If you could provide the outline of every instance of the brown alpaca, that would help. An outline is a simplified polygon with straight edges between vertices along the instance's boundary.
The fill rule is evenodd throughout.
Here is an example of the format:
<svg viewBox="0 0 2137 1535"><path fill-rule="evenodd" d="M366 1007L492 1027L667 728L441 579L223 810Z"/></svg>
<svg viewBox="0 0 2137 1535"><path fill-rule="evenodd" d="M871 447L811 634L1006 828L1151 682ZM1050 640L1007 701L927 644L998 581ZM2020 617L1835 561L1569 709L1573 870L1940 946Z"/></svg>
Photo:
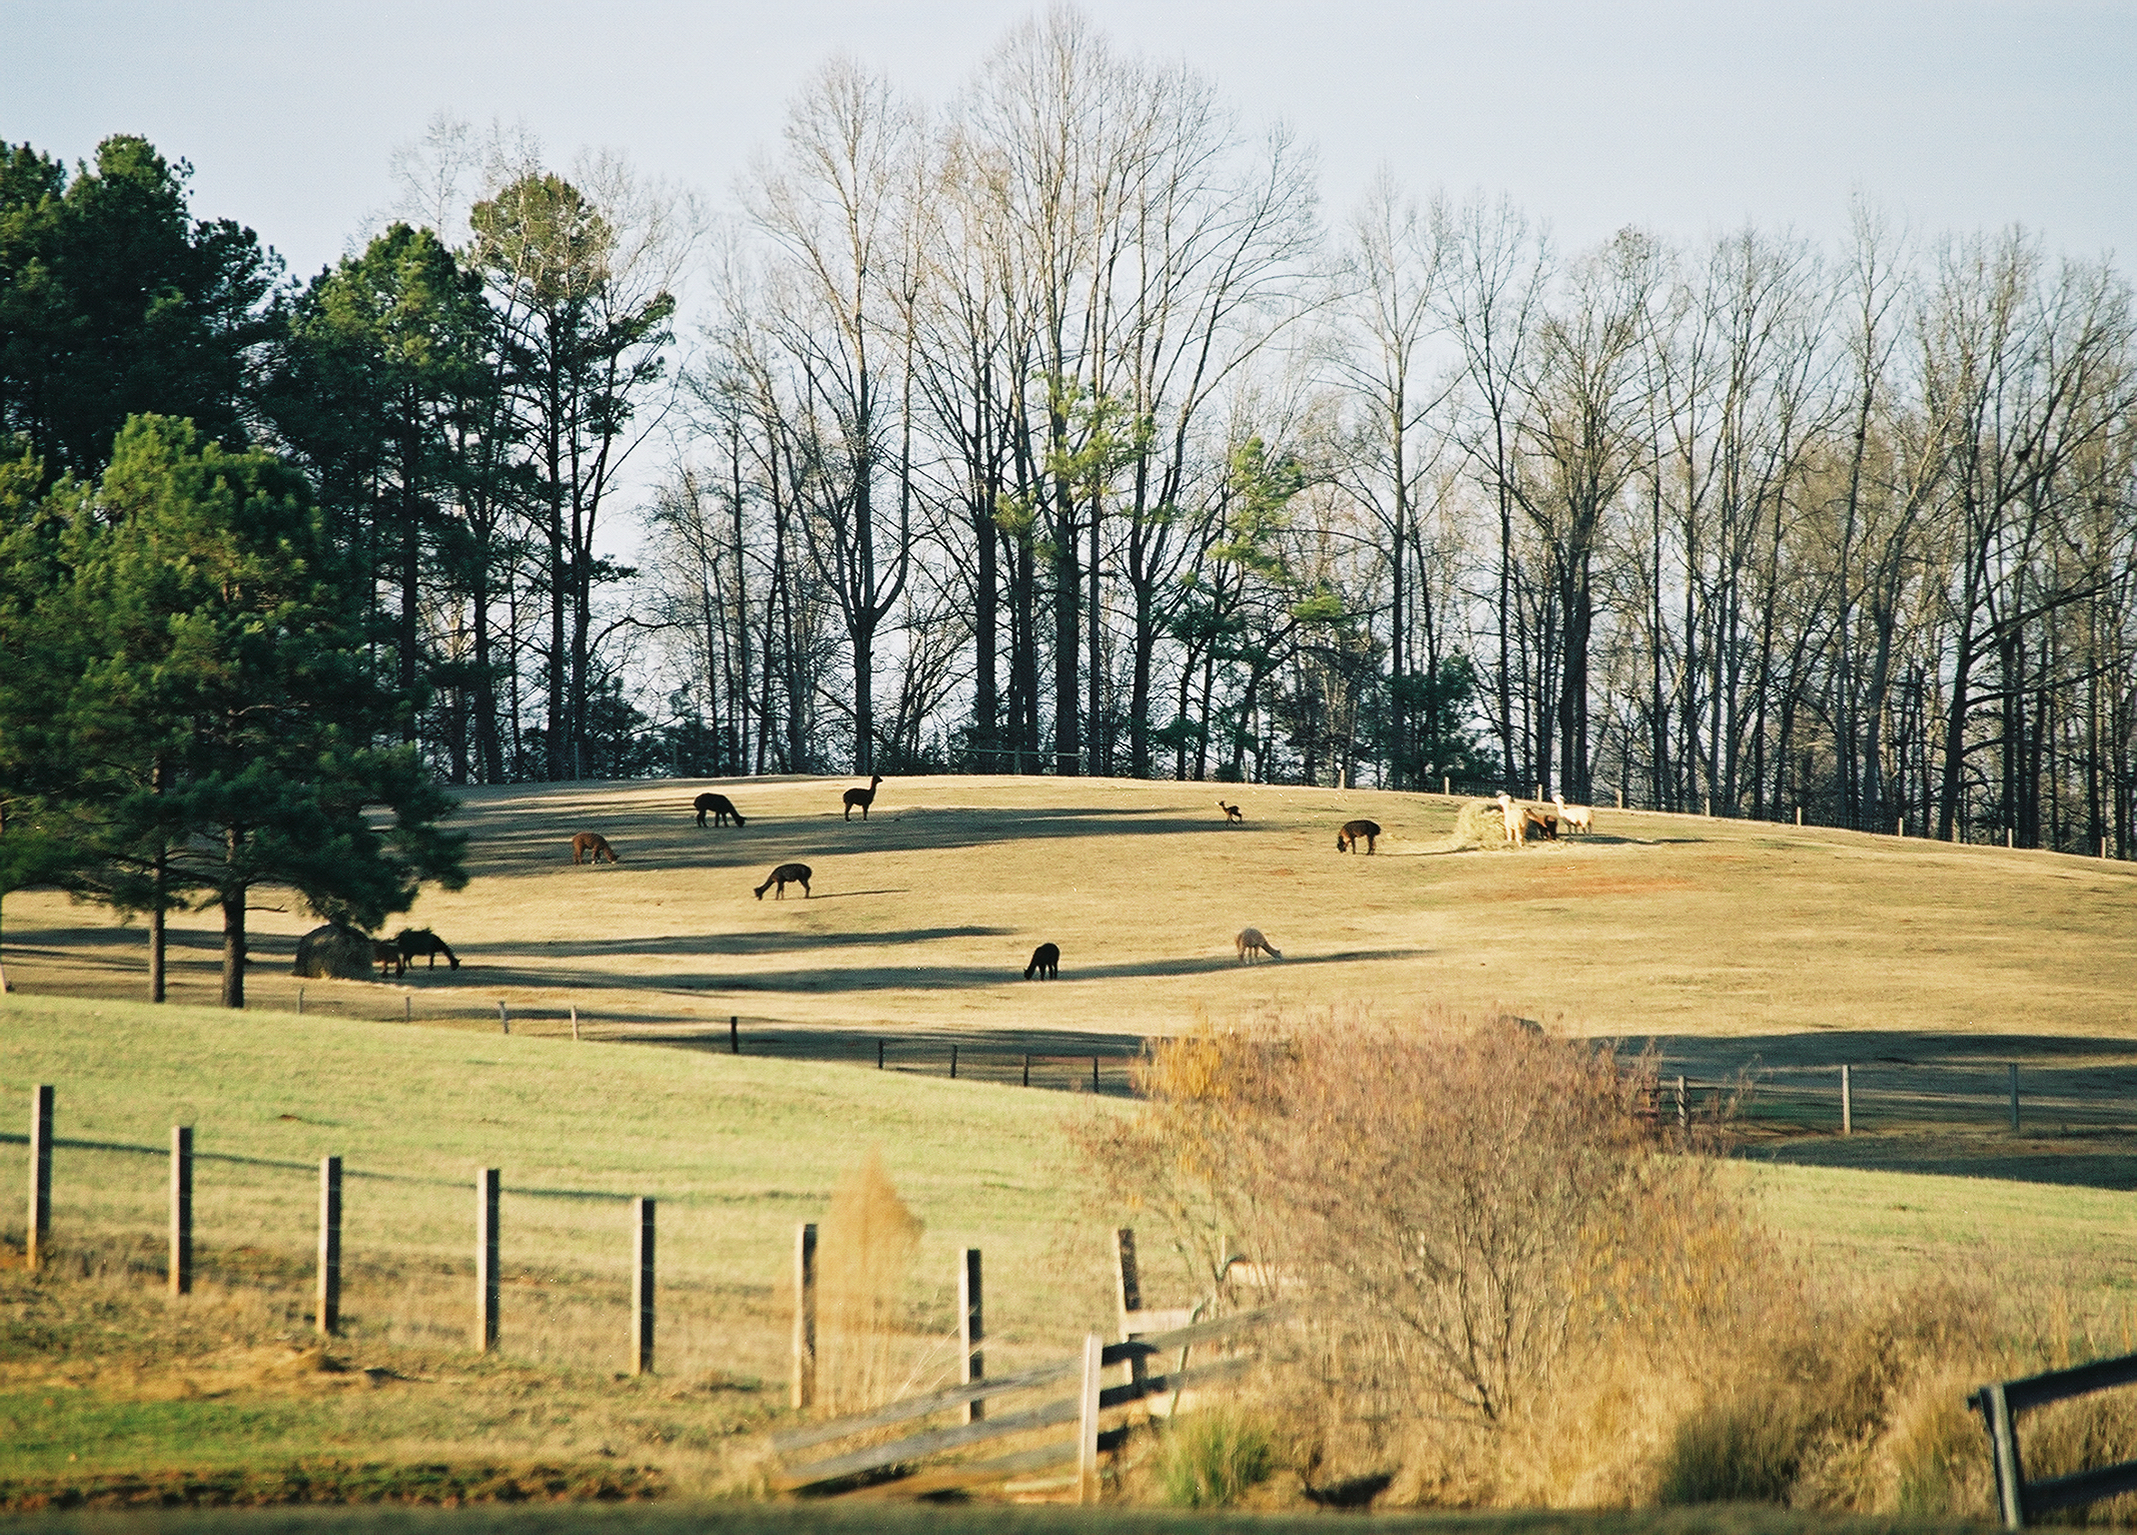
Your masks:
<svg viewBox="0 0 2137 1535"><path fill-rule="evenodd" d="M599 833L581 832L573 836L571 844L574 865L584 862L596 864L605 856L611 863L619 862L618 856L604 837Z"/></svg>
<svg viewBox="0 0 2137 1535"><path fill-rule="evenodd" d="M696 797L694 804L697 826L703 829L706 825L706 816L709 811L714 815L714 826L724 825L730 818L737 827L743 827L746 823L727 796L708 791Z"/></svg>
<svg viewBox="0 0 2137 1535"><path fill-rule="evenodd" d="M868 818L868 813L876 794L877 787L883 780L881 775L875 775L867 789L850 789L845 792L843 797L845 809L844 819L850 820L851 810L856 807L861 808L865 822Z"/></svg>
<svg viewBox="0 0 2137 1535"><path fill-rule="evenodd" d="M1249 956L1258 950L1278 959L1282 958L1281 952L1271 945L1258 928L1248 927L1241 930L1235 941L1240 962L1249 962Z"/></svg>
<svg viewBox="0 0 2137 1535"><path fill-rule="evenodd" d="M428 956L428 968L434 968L436 957L442 953L448 958L451 969L458 970L458 958L446 943L427 928L419 930L405 928L398 933L394 942L404 964L420 956Z"/></svg>
<svg viewBox="0 0 2137 1535"><path fill-rule="evenodd" d="M1220 809L1225 812L1227 825L1243 824L1243 814L1240 806L1228 804L1221 799L1217 802Z"/></svg>
<svg viewBox="0 0 2137 1535"><path fill-rule="evenodd" d="M388 967L392 967L397 978L405 974L405 960L396 943L376 939L373 943L373 954L380 971L380 979L384 978Z"/></svg>
<svg viewBox="0 0 2137 1535"><path fill-rule="evenodd" d="M1055 943L1048 942L1037 945L1023 977L1029 981L1036 973L1040 979L1054 980L1058 978L1059 948Z"/></svg>
<svg viewBox="0 0 2137 1535"><path fill-rule="evenodd" d="M755 888L755 895L761 901L766 890L776 885L775 899L783 899L785 886L789 883L798 883L803 890L805 899L809 896L812 871L808 865L797 863L788 863L775 867L764 883Z"/></svg>
<svg viewBox="0 0 2137 1535"><path fill-rule="evenodd" d="M1339 850L1347 852L1355 851L1355 844L1361 838L1366 841L1369 857L1374 851L1377 836L1381 834L1381 829L1377 823L1366 819L1356 819L1343 824L1339 831L1336 844Z"/></svg>
<svg viewBox="0 0 2137 1535"><path fill-rule="evenodd" d="M1548 811L1532 806L1523 806L1523 814L1528 826L1540 831L1547 840L1556 840L1558 833L1558 822L1556 817Z"/></svg>

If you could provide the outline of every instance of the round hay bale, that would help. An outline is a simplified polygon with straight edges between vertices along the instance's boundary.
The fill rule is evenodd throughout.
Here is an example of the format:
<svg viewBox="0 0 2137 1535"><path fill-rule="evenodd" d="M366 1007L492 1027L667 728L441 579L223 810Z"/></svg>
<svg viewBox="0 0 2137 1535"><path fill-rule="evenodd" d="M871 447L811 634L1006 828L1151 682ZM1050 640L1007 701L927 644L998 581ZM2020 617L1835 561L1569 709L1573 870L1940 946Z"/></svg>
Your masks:
<svg viewBox="0 0 2137 1535"><path fill-rule="evenodd" d="M337 924L327 924L313 930L298 940L293 975L307 978L370 979L373 973L374 955L373 939L358 930Z"/></svg>
<svg viewBox="0 0 2137 1535"><path fill-rule="evenodd" d="M1511 845L1507 836L1503 814L1497 800L1473 799L1464 802L1458 813L1452 840L1456 847L1474 847L1486 850L1505 849Z"/></svg>

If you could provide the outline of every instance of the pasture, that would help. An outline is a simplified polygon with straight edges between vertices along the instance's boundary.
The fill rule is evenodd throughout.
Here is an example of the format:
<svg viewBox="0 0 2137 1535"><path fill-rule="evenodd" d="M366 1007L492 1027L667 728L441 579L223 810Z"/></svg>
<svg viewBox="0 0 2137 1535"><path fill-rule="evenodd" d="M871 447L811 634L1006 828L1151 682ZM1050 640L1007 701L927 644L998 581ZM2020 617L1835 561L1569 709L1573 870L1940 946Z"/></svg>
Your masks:
<svg viewBox="0 0 2137 1535"><path fill-rule="evenodd" d="M748 825L698 829L691 783L472 790L464 801L472 883L388 925L432 926L463 959L393 981L295 981L287 969L305 914L258 911L248 1013L211 1008L219 937L205 915L174 919L172 1004L142 1005L143 935L47 893L8 900L5 957L16 992L0 1012L0 1108L17 1126L32 1082L58 1085L57 1283L21 1272L21 1203L0 1206L0 1429L19 1477L283 1464L304 1453L383 1461L653 1468L671 1492L718 1488L753 1431L782 1414L791 1234L871 1145L927 1229L904 1317L916 1385L949 1368L956 1250L986 1252L991 1371L1058 1354L1112 1315L1107 1227L1069 1140L1079 1118L1121 1112L1120 1100L894 1069L936 1049L1120 1052L1196 1020L1268 1013L1336 1026L1354 1010L1426 1021L1511 1011L1571 1032L1654 1040L1675 1067L1723 1077L1741 1064L2024 1061L2097 1111L2082 1130L2041 1122L2012 1137L1987 1114L1957 1124L1858 1108L1863 1133L1845 1141L1810 1124L1756 1141L1734 1167L1778 1235L1832 1286L1898 1285L1955 1272L2031 1289L2112 1332L2137 1281L2137 1155L2112 1082L2137 1056L2137 872L2121 865L1828 831L1600 810L1596 836L1512 852L1455 848L1456 801L1437 796L1224 786L1245 820L1230 827L1205 786L995 779L889 780L864 821L839 816L844 779L723 782ZM345 1342L291 1362L306 1329L317 1158L346 1159ZM504 1300L499 1354L470 1354L472 1179L480 1166L502 1168ZM168 1132L195 1125L200 1292L171 1302L158 1291ZM655 1377L626 1378L629 1195L660 1200L661 1316ZM811 864L814 895L751 896L773 864ZM1375 857L1336 852L1335 827L1362 814L1386 828ZM1161 1303L1192 1299L1155 1244L1145 1245L1145 1287ZM23 1187L24 1136L0 1133L0 1189ZM1232 937L1259 926L1285 958L1240 965ZM574 832L605 835L622 861L574 867ZM1020 978L1039 941L1061 945L1060 981ZM750 1040L780 1040L785 1057L727 1054L730 1015Z"/></svg>

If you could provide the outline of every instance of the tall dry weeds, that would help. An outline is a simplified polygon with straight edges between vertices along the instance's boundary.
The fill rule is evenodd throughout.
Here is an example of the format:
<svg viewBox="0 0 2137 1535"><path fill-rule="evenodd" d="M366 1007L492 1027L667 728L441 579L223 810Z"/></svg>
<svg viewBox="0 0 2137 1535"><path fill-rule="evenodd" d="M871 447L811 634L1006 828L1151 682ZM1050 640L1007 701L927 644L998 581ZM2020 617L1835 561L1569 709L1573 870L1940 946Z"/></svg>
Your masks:
<svg viewBox="0 0 2137 1535"><path fill-rule="evenodd" d="M885 1169L879 1151L872 1147L857 1167L842 1180L833 1194L819 1243L819 1394L833 1412L862 1410L892 1399L907 1382L913 1370L905 1323L905 1299L924 1227L898 1194Z"/></svg>

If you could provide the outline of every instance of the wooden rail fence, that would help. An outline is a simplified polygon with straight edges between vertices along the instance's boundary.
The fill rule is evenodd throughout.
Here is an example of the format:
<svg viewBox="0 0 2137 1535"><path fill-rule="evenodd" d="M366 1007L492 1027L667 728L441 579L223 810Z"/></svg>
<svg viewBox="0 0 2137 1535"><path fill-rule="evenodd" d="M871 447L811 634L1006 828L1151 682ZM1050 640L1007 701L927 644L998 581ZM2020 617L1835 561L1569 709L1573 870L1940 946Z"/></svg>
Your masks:
<svg viewBox="0 0 2137 1535"><path fill-rule="evenodd" d="M1968 1404L1982 1413L1989 1440L2001 1519L2007 1529L2019 1529L2042 1515L2137 1490L2137 1461L2129 1461L2040 1481L2029 1481L2025 1475L2016 1432L2017 1413L2137 1382L2137 1355L2127 1355L1982 1387L1968 1397Z"/></svg>

